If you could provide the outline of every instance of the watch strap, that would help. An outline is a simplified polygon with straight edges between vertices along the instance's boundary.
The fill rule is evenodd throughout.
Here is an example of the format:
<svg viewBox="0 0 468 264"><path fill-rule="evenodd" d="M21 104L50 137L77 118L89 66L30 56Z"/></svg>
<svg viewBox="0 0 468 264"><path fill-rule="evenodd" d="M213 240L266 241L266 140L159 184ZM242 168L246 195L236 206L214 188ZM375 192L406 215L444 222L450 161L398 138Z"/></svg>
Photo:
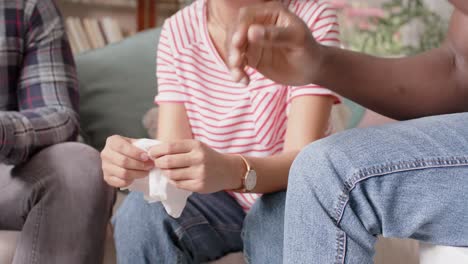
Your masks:
<svg viewBox="0 0 468 264"><path fill-rule="evenodd" d="M240 154L237 154L242 160L243 161L245 166L246 166L246 172L241 178L242 185L240 188L232 190L230 191L244 193L248 192L246 188L246 180L249 174L252 170L252 168L250 164L244 156Z"/></svg>

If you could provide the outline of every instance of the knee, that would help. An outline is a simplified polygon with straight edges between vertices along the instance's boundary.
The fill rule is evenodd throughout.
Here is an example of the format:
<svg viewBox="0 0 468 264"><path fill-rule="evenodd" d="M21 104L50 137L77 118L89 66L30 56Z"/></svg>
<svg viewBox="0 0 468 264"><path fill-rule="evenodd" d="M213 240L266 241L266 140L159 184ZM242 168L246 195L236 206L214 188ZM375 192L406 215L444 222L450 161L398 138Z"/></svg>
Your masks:
<svg viewBox="0 0 468 264"><path fill-rule="evenodd" d="M346 180L346 178L356 167L354 161L357 158L359 146L353 139L355 136L355 131L350 131L331 136L315 142L309 145L302 150L296 158L291 167L288 184L288 190L293 189L294 192L298 188L310 188L314 190L325 190L331 185L337 186L338 185L342 186Z"/></svg>
<svg viewBox="0 0 468 264"><path fill-rule="evenodd" d="M171 218L165 211L161 203L152 203L150 204L146 201L141 193L131 192L126 198L116 213L112 221L114 229L114 236L117 249L126 252L139 252L150 247L155 243L165 239L161 236L166 233L163 229L171 224Z"/></svg>
<svg viewBox="0 0 468 264"><path fill-rule="evenodd" d="M277 193L264 195L258 199L249 212L246 216L244 223L244 233L250 237L255 237L249 234L254 234L259 233L263 231L268 231L264 229L272 228L276 229L275 224L281 224L284 218L284 212L286 192L281 192Z"/></svg>
<svg viewBox="0 0 468 264"><path fill-rule="evenodd" d="M312 183L311 188L320 188L324 180L323 178L327 177L325 171L333 166L331 159L331 147L333 144L328 141L319 141L311 144L304 148L298 155L291 166L288 182L288 189L295 188L297 184L304 188L304 181Z"/></svg>
<svg viewBox="0 0 468 264"><path fill-rule="evenodd" d="M86 145L78 143L61 143L45 149L39 153L33 158L33 162L40 163L38 167L46 171L45 175L44 184L49 192L59 195L65 194L66 196L81 197L75 201L84 203L88 206L96 206L96 203L100 203L109 208L111 207L114 199L114 190L103 182L100 156L98 151Z"/></svg>
<svg viewBox="0 0 468 264"><path fill-rule="evenodd" d="M281 256L278 256L282 251L284 216L286 192L277 193L265 195L258 199L247 215L244 221L244 228L243 232L244 248L245 257L248 259L249 263L265 263L264 260L272 260L268 263L277 263L273 260L282 260ZM265 245L265 241L269 241L268 245ZM273 254L270 252L275 252L278 254Z"/></svg>

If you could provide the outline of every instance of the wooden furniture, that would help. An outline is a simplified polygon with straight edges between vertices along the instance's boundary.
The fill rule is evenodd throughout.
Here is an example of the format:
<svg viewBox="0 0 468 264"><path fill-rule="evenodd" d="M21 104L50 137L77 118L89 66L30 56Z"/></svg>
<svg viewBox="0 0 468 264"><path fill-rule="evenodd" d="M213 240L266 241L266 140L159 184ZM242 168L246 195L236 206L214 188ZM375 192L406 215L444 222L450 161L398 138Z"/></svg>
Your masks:
<svg viewBox="0 0 468 264"><path fill-rule="evenodd" d="M137 5L137 30L140 31L150 28L152 28L156 27L156 22L157 6L157 0L138 0Z"/></svg>
<svg viewBox="0 0 468 264"><path fill-rule="evenodd" d="M141 31L159 26L163 20L177 11L181 7L180 0L130 0L126 1L92 0L56 0L61 10L65 17L71 16L78 17L100 17L109 16L117 19L127 35L131 35L137 31Z"/></svg>
<svg viewBox="0 0 468 264"><path fill-rule="evenodd" d="M137 30L140 31L144 30L158 26L158 19L163 19L171 15L175 12L180 8L180 0L137 0Z"/></svg>

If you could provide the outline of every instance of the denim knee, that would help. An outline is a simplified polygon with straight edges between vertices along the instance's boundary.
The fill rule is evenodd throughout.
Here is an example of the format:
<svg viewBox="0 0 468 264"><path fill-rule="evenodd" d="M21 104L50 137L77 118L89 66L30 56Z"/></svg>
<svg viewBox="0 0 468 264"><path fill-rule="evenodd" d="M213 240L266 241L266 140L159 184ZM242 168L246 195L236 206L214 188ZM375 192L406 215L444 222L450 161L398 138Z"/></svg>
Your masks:
<svg viewBox="0 0 468 264"><path fill-rule="evenodd" d="M166 225L166 222L171 221L170 217L165 211L161 203L156 203L150 204L146 201L141 193L133 192L127 196L122 205L118 210L112 220L114 228L114 236L117 249L123 253L126 252L139 252L149 248L155 243L164 239L161 237L156 236L162 236L167 233L163 230Z"/></svg>
<svg viewBox="0 0 468 264"><path fill-rule="evenodd" d="M286 194L286 192L278 192L280 193L269 194L265 195L258 199L247 215L244 221L243 237L244 243L244 254L248 263L281 263L282 259L284 213Z"/></svg>
<svg viewBox="0 0 468 264"><path fill-rule="evenodd" d="M332 162L330 158L333 154L332 152L333 144L330 140L315 142L305 147L298 155L291 166L288 182L288 189L291 184L296 184L297 180L301 182L308 181L313 189L321 189L323 185L327 185L325 177L329 177L329 175L324 175L323 171L333 166Z"/></svg>

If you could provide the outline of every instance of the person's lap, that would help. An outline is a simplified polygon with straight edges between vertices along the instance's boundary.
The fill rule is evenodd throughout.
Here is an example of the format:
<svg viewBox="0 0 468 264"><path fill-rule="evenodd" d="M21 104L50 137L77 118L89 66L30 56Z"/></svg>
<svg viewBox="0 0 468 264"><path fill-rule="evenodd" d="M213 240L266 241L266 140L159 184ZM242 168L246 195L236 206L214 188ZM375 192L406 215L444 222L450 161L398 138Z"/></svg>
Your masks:
<svg viewBox="0 0 468 264"><path fill-rule="evenodd" d="M147 203L141 193L130 193L116 214L113 220L118 263L203 263L218 259L229 253L242 251L243 247L241 235L242 225L245 215L240 205L225 191L208 195L194 194L189 198L186 206L180 218L175 219L168 215L161 203Z"/></svg>
<svg viewBox="0 0 468 264"><path fill-rule="evenodd" d="M468 245L466 205L468 182L468 127L462 126L468 114L433 117L374 128L353 130L333 136L313 144L303 151L295 162L290 177L286 217L284 211L285 193L270 194L261 198L248 214L243 231L245 252L250 263L262 263L268 258L271 263L281 263L282 241L283 216L285 220L285 254L284 263L309 263L312 258L318 263L371 263L374 243L377 235L392 237L413 238L440 244L460 246ZM133 238L138 239L149 237L152 241L159 232L137 232ZM127 210L127 222L140 214L143 207L137 210ZM241 249L242 244L237 233L233 240ZM160 214L163 209L160 205L154 214ZM144 204L143 198L139 198L139 203ZM240 232L240 218L237 223ZM216 211L214 204L210 210ZM123 235L119 240L123 240L127 237ZM150 229L156 229L152 223ZM213 246L210 252L216 252Z"/></svg>
<svg viewBox="0 0 468 264"><path fill-rule="evenodd" d="M15 167L0 165L0 229L22 231L14 259L14 263L87 263L99 261L102 257L107 222L110 216L113 200L113 190L103 182L100 167L99 153L95 150L82 144L72 143L64 143L49 147L36 154L26 163Z"/></svg>
<svg viewBox="0 0 468 264"><path fill-rule="evenodd" d="M284 263L308 263L312 260L317 263L372 263L373 247L377 235L391 237L412 238L431 243L455 246L468 246L468 143L468 114L456 114L419 119L380 127L353 130L330 137L310 145L298 156L291 171L288 188L285 217Z"/></svg>
<svg viewBox="0 0 468 264"><path fill-rule="evenodd" d="M243 236L244 242L244 252L247 262L253 264L260 264L264 263L273 264L282 264L282 262L284 216L284 209L286 194L286 192L279 192L277 193L267 194L258 199L247 215L244 222Z"/></svg>

